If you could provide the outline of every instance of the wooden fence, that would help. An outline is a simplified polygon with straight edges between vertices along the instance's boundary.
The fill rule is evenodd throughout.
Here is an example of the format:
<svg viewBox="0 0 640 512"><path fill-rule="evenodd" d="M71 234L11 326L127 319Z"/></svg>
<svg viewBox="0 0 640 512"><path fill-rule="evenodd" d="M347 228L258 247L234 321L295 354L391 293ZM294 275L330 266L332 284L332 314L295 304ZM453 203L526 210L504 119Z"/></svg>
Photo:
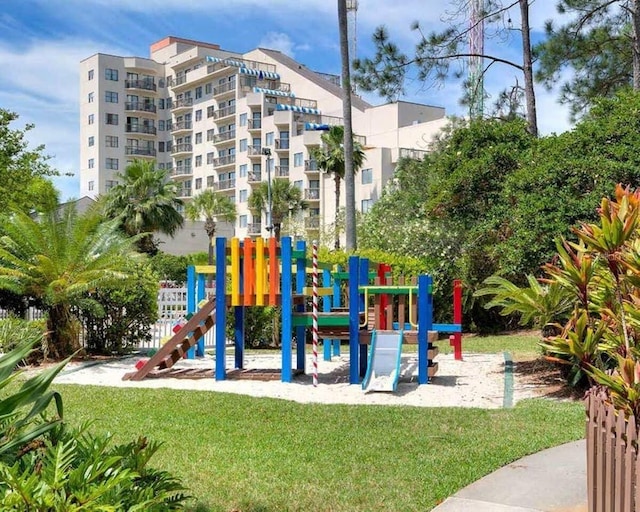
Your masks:
<svg viewBox="0 0 640 512"><path fill-rule="evenodd" d="M587 423L586 431L587 453L587 483L589 512L631 512L640 511L640 471L638 457L638 427L634 417L625 418L625 414L606 401L606 396L595 388L589 391L585 400Z"/></svg>

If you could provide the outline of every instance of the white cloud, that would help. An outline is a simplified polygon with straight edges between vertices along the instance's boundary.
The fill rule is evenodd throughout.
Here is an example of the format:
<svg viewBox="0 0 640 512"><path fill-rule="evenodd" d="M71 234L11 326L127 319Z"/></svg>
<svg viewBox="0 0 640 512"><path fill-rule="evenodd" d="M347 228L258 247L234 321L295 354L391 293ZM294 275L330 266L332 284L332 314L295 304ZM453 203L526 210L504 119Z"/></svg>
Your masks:
<svg viewBox="0 0 640 512"><path fill-rule="evenodd" d="M260 47L277 50L295 59L295 44L291 38L286 33L278 32L267 32L257 45Z"/></svg>

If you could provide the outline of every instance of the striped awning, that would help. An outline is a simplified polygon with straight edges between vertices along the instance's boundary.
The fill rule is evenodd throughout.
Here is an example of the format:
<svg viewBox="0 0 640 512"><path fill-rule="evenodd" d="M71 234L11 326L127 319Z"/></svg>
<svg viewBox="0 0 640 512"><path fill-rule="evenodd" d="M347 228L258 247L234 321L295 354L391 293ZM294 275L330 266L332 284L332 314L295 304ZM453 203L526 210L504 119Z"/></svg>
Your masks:
<svg viewBox="0 0 640 512"><path fill-rule="evenodd" d="M305 107L295 106L283 104L277 104L276 110L281 111L291 111L308 114L320 115L320 111L317 109Z"/></svg>
<svg viewBox="0 0 640 512"><path fill-rule="evenodd" d="M241 74L245 74L258 77L260 79L269 79L276 80L280 79L280 75L278 73L259 70L255 69L251 69L246 67L243 67L239 70Z"/></svg>
<svg viewBox="0 0 640 512"><path fill-rule="evenodd" d="M280 96L291 97L295 97L295 94L293 93L282 91L269 89L258 87L254 87L252 92L259 93L264 93L270 95Z"/></svg>
<svg viewBox="0 0 640 512"><path fill-rule="evenodd" d="M243 68L247 65L243 62L232 59L223 59L223 58L207 56L206 59L207 62L220 63L220 62L229 66L240 67L238 68Z"/></svg>
<svg viewBox="0 0 640 512"><path fill-rule="evenodd" d="M328 131L331 127L327 124L323 124L307 122L303 128L307 131Z"/></svg>

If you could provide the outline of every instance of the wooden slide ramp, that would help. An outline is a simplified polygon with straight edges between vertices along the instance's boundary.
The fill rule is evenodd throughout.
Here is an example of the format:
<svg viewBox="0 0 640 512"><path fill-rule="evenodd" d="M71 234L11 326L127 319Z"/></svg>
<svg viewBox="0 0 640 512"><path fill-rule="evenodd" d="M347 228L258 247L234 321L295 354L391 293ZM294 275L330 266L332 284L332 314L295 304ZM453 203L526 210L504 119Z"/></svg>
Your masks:
<svg viewBox="0 0 640 512"><path fill-rule="evenodd" d="M171 368L176 362L180 360L189 349L195 346L198 340L215 325L215 299L211 299L191 317L185 325L160 348L158 352L149 359L142 368L135 372L131 372L124 375L123 380L141 381L155 369L160 370Z"/></svg>

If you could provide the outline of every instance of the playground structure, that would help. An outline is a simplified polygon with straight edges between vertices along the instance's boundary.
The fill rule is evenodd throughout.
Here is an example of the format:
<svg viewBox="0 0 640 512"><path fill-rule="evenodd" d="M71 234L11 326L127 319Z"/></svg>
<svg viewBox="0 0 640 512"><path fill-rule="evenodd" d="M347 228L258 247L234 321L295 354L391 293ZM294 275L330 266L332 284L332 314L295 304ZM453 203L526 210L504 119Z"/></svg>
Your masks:
<svg viewBox="0 0 640 512"><path fill-rule="evenodd" d="M216 265L190 267L188 273L187 321L138 371L125 375L124 380L141 380L155 371L169 369L180 359L205 356L202 336L215 326L226 326L228 310L233 314L235 369L244 368L244 322L246 308L256 306L281 306L281 381L291 382L295 373L305 371L306 330L312 327L312 314L306 310L313 291L306 283L312 267L304 240L292 244L291 237L283 237L279 245L275 239L233 239L217 238L215 243ZM397 362L400 358L402 342L418 344L418 383L427 384L439 367L434 360L439 350L433 344L440 332L454 333L449 341L455 346L456 357L460 359L461 307L459 282L454 287L455 324L433 324L432 276L422 275L407 284L401 279L393 285L389 265L371 263L366 257L350 256L346 272L327 263L317 263L316 270L322 272L322 288L316 288L316 294L322 298L322 312L317 314L317 335L324 340L324 360L340 354L340 340L349 340L349 383L358 384L375 362L384 359L382 351L389 344L375 342L395 337L401 339L394 351ZM215 379L223 381L227 376L226 359L227 339L224 327L215 330ZM391 390L395 389L399 375L398 362L393 375L379 366L374 379L371 373L367 382L374 383L380 378L387 381L391 378ZM205 280L208 275L215 275L215 297L205 298ZM293 359L293 343L296 347L295 369ZM348 298L343 305L342 297L344 290Z"/></svg>

